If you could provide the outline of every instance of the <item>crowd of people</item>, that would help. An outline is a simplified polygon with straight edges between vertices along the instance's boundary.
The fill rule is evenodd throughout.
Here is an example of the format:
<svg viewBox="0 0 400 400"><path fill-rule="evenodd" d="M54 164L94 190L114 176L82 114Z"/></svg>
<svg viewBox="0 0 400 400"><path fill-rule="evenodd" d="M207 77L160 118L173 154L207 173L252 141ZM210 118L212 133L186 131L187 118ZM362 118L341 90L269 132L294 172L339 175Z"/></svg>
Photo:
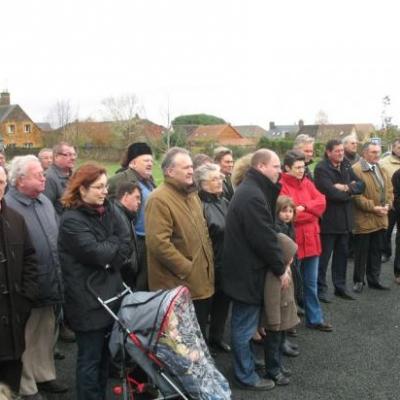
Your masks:
<svg viewBox="0 0 400 400"><path fill-rule="evenodd" d="M297 335L296 326L303 315L306 328L329 333L334 328L324 317L321 302L332 302L326 277L330 262L334 295L343 300L356 300L354 293L361 294L366 284L372 289L389 290L380 281L381 264L391 257L391 235L395 224L399 222L400 198L400 139L393 141L391 154L381 159L381 145L376 142L364 142L359 156L357 136L327 141L323 158L312 170L314 138L299 134L292 149L281 158L269 149L260 149L234 162L232 151L225 147L216 147L213 157L203 154L192 156L187 149L173 147L164 154L161 166L164 180L157 188L153 176L153 152L146 143L133 143L128 147L120 170L109 178L105 168L92 161L75 168L77 154L73 145L63 142L50 149L42 149L38 155L15 156L8 165L2 151L0 161L0 380L23 399L40 400L43 392L63 393L70 389L56 377L55 358L63 358L56 345L59 335L77 343L76 390L78 400L104 400L110 367L108 340L113 321L87 288L88 278L101 297L110 298L121 291L123 281L135 291L155 291L185 285L190 291L198 325L213 355L220 351L232 353L234 384L242 389L262 391L289 384L291 372L283 363L283 355L298 356L298 346L287 337ZM400 285L400 228L395 238L394 281ZM353 288L346 287L347 260L354 257ZM262 344L265 356L261 363L255 356L254 343ZM230 314L231 338L226 341L225 328Z"/></svg>

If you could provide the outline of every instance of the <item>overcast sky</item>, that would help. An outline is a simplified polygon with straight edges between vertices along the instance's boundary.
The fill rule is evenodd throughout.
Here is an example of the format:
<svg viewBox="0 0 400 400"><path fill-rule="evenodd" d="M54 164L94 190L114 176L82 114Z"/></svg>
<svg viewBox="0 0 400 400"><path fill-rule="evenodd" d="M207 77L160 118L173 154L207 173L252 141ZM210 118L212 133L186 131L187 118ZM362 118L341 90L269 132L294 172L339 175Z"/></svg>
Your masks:
<svg viewBox="0 0 400 400"><path fill-rule="evenodd" d="M318 111L323 109L331 123L369 122L380 125L383 96L390 95L392 102L389 112L399 124L400 68L399 13L395 7L396 1L374 1L366 3L356 1L264 0L94 0L14 0L2 2L0 29L0 89L9 89L13 103L19 103L36 122L45 120L52 106L60 99L69 99L80 118L101 117L101 99L135 92L142 106L141 115L166 126L168 102L172 119L178 115L192 113L207 113L219 116L233 124L257 124L267 128L269 120L279 124L291 124L302 118L307 123L314 123Z"/></svg>

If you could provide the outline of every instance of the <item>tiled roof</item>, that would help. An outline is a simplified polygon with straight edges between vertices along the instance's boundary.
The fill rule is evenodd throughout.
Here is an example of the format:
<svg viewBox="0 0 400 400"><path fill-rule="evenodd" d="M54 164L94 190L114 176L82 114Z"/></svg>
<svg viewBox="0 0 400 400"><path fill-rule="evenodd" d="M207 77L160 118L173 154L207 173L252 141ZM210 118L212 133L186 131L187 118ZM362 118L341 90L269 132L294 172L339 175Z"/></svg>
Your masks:
<svg viewBox="0 0 400 400"><path fill-rule="evenodd" d="M257 125L241 125L239 126L233 126L233 128L237 130L240 134L241 136L246 137L259 137L267 135L267 131L261 127Z"/></svg>
<svg viewBox="0 0 400 400"><path fill-rule="evenodd" d="M0 122L5 120L10 113L18 106L16 105L2 105L4 106L0 106Z"/></svg>

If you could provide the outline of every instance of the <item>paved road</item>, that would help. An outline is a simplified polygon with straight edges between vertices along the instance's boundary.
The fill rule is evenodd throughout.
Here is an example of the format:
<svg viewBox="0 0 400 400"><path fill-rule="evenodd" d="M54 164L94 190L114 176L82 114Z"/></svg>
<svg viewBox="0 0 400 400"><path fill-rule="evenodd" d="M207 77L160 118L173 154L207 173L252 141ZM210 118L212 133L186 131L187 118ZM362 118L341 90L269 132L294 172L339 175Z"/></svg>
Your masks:
<svg viewBox="0 0 400 400"><path fill-rule="evenodd" d="M276 400L298 399L315 400L353 400L357 399L386 400L400 400L399 388L400 354L400 288L392 282L392 262L387 262L382 269L382 282L391 286L391 291L378 291L366 288L356 301L347 301L335 298L331 304L323 305L326 319L334 324L334 333L323 333L311 331L300 325L299 336L296 340L301 350L301 355L295 359L285 359L286 365L294 371L290 386L276 388L270 392L260 393L241 391L233 388L233 400L261 399ZM58 376L69 383L72 389L74 384L75 344L63 344L62 347L67 356L66 360L57 362ZM223 373L231 378L230 355L218 355L217 363ZM75 399L73 389L68 394L56 396L48 396L48 399L59 400ZM352 276L352 266L349 267L349 276Z"/></svg>

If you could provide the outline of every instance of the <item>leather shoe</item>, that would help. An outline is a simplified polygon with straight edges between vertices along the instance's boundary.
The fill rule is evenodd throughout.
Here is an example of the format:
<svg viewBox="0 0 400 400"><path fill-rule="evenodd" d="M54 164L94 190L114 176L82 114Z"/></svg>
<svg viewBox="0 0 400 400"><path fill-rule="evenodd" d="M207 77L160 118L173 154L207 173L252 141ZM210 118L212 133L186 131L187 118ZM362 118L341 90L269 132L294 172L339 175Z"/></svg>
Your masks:
<svg viewBox="0 0 400 400"><path fill-rule="evenodd" d="M231 352L231 348L230 345L225 342L221 340L219 341L210 341L210 346L217 350L219 350L227 353Z"/></svg>
<svg viewBox="0 0 400 400"><path fill-rule="evenodd" d="M274 381L277 386L284 386L289 384L290 383L290 379L284 374L281 372L279 372L276 376L268 375L266 376L269 377Z"/></svg>
<svg viewBox="0 0 400 400"><path fill-rule="evenodd" d="M297 305L297 315L300 317L305 315L305 313L304 308L301 307Z"/></svg>
<svg viewBox="0 0 400 400"><path fill-rule="evenodd" d="M297 337L298 335L297 330L294 328L291 329L287 331L287 335L293 337Z"/></svg>
<svg viewBox="0 0 400 400"><path fill-rule="evenodd" d="M287 339L285 339L284 344L288 345L291 348L295 350L298 350L299 346L295 343Z"/></svg>
<svg viewBox="0 0 400 400"><path fill-rule="evenodd" d="M378 282L379 283L369 283L369 288L379 290L389 290L391 289L387 286L385 286Z"/></svg>
<svg viewBox="0 0 400 400"><path fill-rule="evenodd" d="M54 359L57 360L63 360L65 359L65 355L58 350L55 350L54 353Z"/></svg>
<svg viewBox="0 0 400 400"><path fill-rule="evenodd" d="M353 291L356 293L361 293L363 291L364 283L362 282L356 282L353 287Z"/></svg>
<svg viewBox="0 0 400 400"><path fill-rule="evenodd" d="M334 295L335 293L335 296L339 297L345 300L357 300L346 291L344 290L335 290Z"/></svg>
<svg viewBox="0 0 400 400"><path fill-rule="evenodd" d="M325 293L319 293L318 296L319 300L324 303L331 303L331 301L327 294Z"/></svg>
<svg viewBox="0 0 400 400"><path fill-rule="evenodd" d="M63 393L68 391L69 390L68 386L56 380L52 380L50 381L37 383L37 387L42 391L52 393Z"/></svg>
<svg viewBox="0 0 400 400"><path fill-rule="evenodd" d="M235 382L237 387L244 390L259 391L265 391L273 389L275 385L274 381L270 379L264 379L266 378L261 379L256 383L252 385L243 383L236 378L235 377Z"/></svg>
<svg viewBox="0 0 400 400"><path fill-rule="evenodd" d="M333 328L331 324L325 323L320 323L318 324L309 324L306 326L310 329L318 330L322 332L332 332L333 330Z"/></svg>
<svg viewBox="0 0 400 400"><path fill-rule="evenodd" d="M292 348L284 343L281 348L282 354L289 357L296 357L300 355L300 352L297 350Z"/></svg>

